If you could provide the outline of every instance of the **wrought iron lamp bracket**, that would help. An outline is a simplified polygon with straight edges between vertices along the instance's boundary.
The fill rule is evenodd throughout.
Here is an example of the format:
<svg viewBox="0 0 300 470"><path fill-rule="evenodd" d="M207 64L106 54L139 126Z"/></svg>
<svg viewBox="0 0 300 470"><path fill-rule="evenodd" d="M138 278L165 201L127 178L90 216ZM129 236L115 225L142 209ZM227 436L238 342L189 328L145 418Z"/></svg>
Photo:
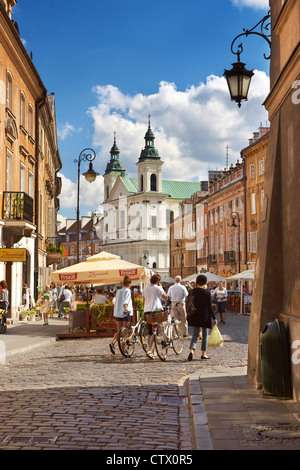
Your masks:
<svg viewBox="0 0 300 470"><path fill-rule="evenodd" d="M243 29L244 32L240 34L232 41L231 48L232 53L238 57L238 62L240 62L240 55L243 51L243 45L242 43L237 46L238 48L236 52L233 48L235 43L240 37L244 36L248 37L250 35L256 35L262 37L268 44L270 49L270 53L267 57L264 53L264 58L268 61L271 57L271 41L270 39L271 35L270 28L270 24L271 12L269 11L267 15L261 20L252 28L249 30ZM260 32L254 30L260 27Z"/></svg>

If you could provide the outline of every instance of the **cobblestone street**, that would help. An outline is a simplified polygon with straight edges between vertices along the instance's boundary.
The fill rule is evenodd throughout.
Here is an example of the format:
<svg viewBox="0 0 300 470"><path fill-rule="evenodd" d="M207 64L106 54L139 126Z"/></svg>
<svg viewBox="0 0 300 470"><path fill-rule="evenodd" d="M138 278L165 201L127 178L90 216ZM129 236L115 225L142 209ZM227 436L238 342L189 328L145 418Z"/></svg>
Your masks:
<svg viewBox="0 0 300 470"><path fill-rule="evenodd" d="M155 450L159 449L180 450L192 449L189 413L184 382L185 378L201 368L209 370L221 365L229 368L245 366L247 362L247 348L249 317L227 314L226 325L218 325L225 341L222 348L209 349L210 361L200 361L200 341L193 362L187 362L189 339L184 339L184 352L178 357L170 348L167 362L161 362L157 357L153 362L146 357L140 346L136 346L134 356L129 359L123 358L117 350L116 356L112 356L108 348L110 338L88 339L71 339L63 340L10 356L1 368L0 400L0 449L52 449Z"/></svg>

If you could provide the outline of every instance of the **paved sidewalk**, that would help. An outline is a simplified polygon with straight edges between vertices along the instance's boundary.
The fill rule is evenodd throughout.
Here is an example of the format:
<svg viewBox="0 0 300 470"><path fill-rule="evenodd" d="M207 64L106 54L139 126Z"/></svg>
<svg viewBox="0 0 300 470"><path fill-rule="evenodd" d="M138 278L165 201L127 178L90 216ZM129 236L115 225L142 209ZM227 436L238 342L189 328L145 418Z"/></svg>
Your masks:
<svg viewBox="0 0 300 470"><path fill-rule="evenodd" d="M244 350L247 345L247 324L242 317L228 315L228 322L223 328L222 334L225 338L224 348L214 348L210 349L211 360L204 363L198 359L194 361L182 363L182 367L187 364L186 376L182 372L182 378L179 382L179 393L182 398L186 397L189 404L189 417L183 414L181 418L185 430L189 419L191 423L192 449L197 450L293 450L300 449L300 404L290 400L283 400L264 397L261 391L253 389L248 380ZM68 326L68 321L64 319L49 319L49 326L44 326L42 322L22 322L8 326L8 333L0 336L0 345L5 351L7 356L48 344L56 341L56 333L66 330ZM168 363L157 363L157 375L165 366L171 367L172 355ZM103 339L103 343L108 350L108 339ZM113 359L122 363L122 358ZM77 342L72 341L71 345L76 346ZM97 344L89 341L89 345ZM134 363L130 362L134 370Z"/></svg>
<svg viewBox="0 0 300 470"><path fill-rule="evenodd" d="M42 320L36 321L21 321L7 326L7 333L0 335L0 361L3 360L4 356L9 356L56 341L56 334L67 329L68 329L68 320L61 318L49 318L49 325L44 325Z"/></svg>

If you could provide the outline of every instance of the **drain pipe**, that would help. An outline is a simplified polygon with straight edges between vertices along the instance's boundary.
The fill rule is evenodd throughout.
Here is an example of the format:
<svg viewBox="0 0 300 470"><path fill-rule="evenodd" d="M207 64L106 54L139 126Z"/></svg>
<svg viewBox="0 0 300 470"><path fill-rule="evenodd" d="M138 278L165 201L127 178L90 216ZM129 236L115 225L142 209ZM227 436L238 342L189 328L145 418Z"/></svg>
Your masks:
<svg viewBox="0 0 300 470"><path fill-rule="evenodd" d="M39 213L40 209L39 196L39 180L40 144L40 110L42 106L46 103L47 97L47 92L45 89L43 96L36 101L35 132L35 143L36 141L35 150L35 202L34 206L35 214L36 236L35 243L35 251L34 274L34 298L37 299L38 297L38 278L39 270L38 272L39 262L39 235Z"/></svg>

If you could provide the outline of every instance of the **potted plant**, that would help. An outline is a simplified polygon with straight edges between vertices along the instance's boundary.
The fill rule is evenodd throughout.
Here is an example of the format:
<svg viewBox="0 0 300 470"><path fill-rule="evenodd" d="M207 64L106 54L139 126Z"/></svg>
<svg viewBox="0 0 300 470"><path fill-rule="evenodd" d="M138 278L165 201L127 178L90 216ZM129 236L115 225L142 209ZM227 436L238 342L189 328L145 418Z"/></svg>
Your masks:
<svg viewBox="0 0 300 470"><path fill-rule="evenodd" d="M12 204L12 208L13 218L17 219L21 219L23 215L24 207L24 201L23 197L21 193L16 193L14 196L14 198Z"/></svg>
<svg viewBox="0 0 300 470"><path fill-rule="evenodd" d="M21 319L22 321L26 321L28 320L28 316L29 312L24 310L25 311L21 311Z"/></svg>
<svg viewBox="0 0 300 470"><path fill-rule="evenodd" d="M61 258L65 258L66 257L66 253L64 247L63 249L62 245L51 245L47 246L47 265L50 265L59 262Z"/></svg>
<svg viewBox="0 0 300 470"><path fill-rule="evenodd" d="M98 327L96 326L106 329L113 329L113 331L116 327L116 324L113 318L113 303L112 305L102 304L92 304L90 308L91 322L91 327Z"/></svg>

